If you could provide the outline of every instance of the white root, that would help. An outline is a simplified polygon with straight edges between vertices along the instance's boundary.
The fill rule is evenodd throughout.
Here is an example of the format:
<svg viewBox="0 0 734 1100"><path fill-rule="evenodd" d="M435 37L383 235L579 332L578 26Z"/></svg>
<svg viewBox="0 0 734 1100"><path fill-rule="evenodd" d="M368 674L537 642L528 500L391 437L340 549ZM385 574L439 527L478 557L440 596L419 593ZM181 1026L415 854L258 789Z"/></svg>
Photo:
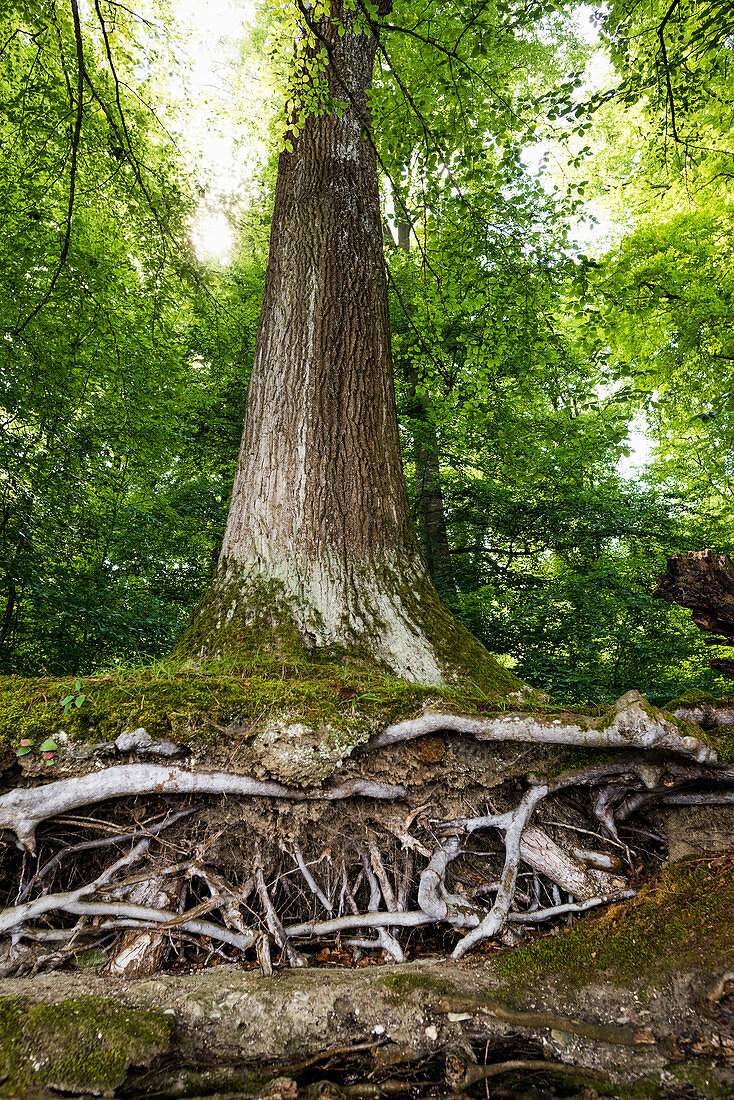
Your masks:
<svg viewBox="0 0 734 1100"><path fill-rule="evenodd" d="M298 846L293 843L293 855L298 866L310 890L329 914L333 914L333 905L318 885L314 877L311 873Z"/></svg>
<svg viewBox="0 0 734 1100"><path fill-rule="evenodd" d="M575 722L565 718L519 712L508 712L489 718L474 718L427 709L420 716L391 725L371 740L370 747L378 747L405 741L440 731L451 731L473 736L479 740L560 744L595 748L650 749L657 748L687 756L699 762L715 762L716 757L712 750L696 737L682 736L676 724L648 704L638 692L632 690L619 699L612 708L612 721L606 716L599 719L574 716Z"/></svg>
<svg viewBox="0 0 734 1100"><path fill-rule="evenodd" d="M0 797L0 827L14 831L20 847L35 852L35 829L40 822L75 808L123 796L149 794L183 794L200 793L218 795L225 794L279 798L300 801L311 799L337 800L357 796L384 799L396 799L405 796L405 788L367 780L351 780L334 788L300 790L235 774L188 771L180 767L141 763L115 766L82 776L61 780L35 787L15 789Z"/></svg>
<svg viewBox="0 0 734 1100"><path fill-rule="evenodd" d="M240 887L235 888L231 886L219 875L210 868L205 868L197 863L190 863L185 868L187 878L197 877L202 880L209 890L212 907L219 909L227 927L233 928L245 935L250 931L243 918L241 910L255 886L254 881L251 877Z"/></svg>
<svg viewBox="0 0 734 1100"><path fill-rule="evenodd" d="M523 832L530 819L535 807L548 793L549 787L545 784L540 784L527 791L517 808L511 815L512 819L506 830L505 842L506 850L505 863L501 879L501 885L491 910L478 925L461 939L452 952L452 957L457 960L463 957L467 951L478 943L497 934L505 924L513 898L520 857L520 849Z"/></svg>
<svg viewBox="0 0 734 1100"><path fill-rule="evenodd" d="M378 938L379 946L383 948L388 955L397 963L404 963L406 959L405 955L397 939L391 935L389 931L385 928L380 928L378 931Z"/></svg>
<svg viewBox="0 0 734 1100"><path fill-rule="evenodd" d="M482 919L482 913L467 899L458 895L448 893L445 889L445 874L449 863L460 854L459 838L451 837L435 849L427 867L423 871L419 879L418 900L420 908L428 915L438 921L445 921L456 927L476 927Z"/></svg>
<svg viewBox="0 0 734 1100"><path fill-rule="evenodd" d="M361 856L365 875L370 888L370 896L367 909L371 912L377 911L382 899L382 894L377 876L372 869L369 859L366 853L362 851Z"/></svg>
<svg viewBox="0 0 734 1100"><path fill-rule="evenodd" d="M377 930L378 935L376 940L362 939L351 939L343 942L348 946L359 949L376 950L384 950L394 962L401 963L406 961L405 955L398 941L383 927Z"/></svg>
<svg viewBox="0 0 734 1100"><path fill-rule="evenodd" d="M65 859L71 855L76 855L85 851L97 850L118 844L128 840L135 840L142 834L148 837L156 836L179 820L188 817L197 812L197 807L191 807L173 814L169 814L163 819L150 825L143 824L135 830L112 835L103 838L72 845L59 851L44 864L21 890L17 898L18 903L26 900L36 883L41 881Z"/></svg>
<svg viewBox="0 0 734 1100"><path fill-rule="evenodd" d="M84 901L85 898L112 880L118 871L138 860L149 848L151 840L147 839L140 842L125 856L118 860L91 882L71 891L47 895L0 911L0 932L8 932L50 911L61 911L80 916L108 916L139 921L152 925L174 925L186 931L220 940L244 951L252 945L256 938L255 932L237 935L206 921L187 919L186 915L151 907L113 901Z"/></svg>
<svg viewBox="0 0 734 1100"><path fill-rule="evenodd" d="M625 884L625 880L602 870L592 868L560 847L542 830L536 827L529 827L522 837L520 852L522 860L535 870L542 872L565 892L573 895L577 900L582 902L603 894L608 894L623 888Z"/></svg>
<svg viewBox="0 0 734 1100"><path fill-rule="evenodd" d="M245 935L233 932L211 922L196 918L188 919L185 913L179 914L172 911L158 910L152 908L123 903L90 901L86 902L79 901L71 905L64 905L57 907L74 914L89 916L109 916L140 922L143 928L146 923L165 930L169 927L218 940L244 951L250 948L258 937L256 932L250 931Z"/></svg>
<svg viewBox="0 0 734 1100"><path fill-rule="evenodd" d="M411 911L392 913L385 911L372 911L360 914L347 915L322 921L314 920L286 926L284 930L290 938L319 937L359 928L377 929L385 927L390 928L398 927L411 928L439 922L422 911Z"/></svg>
<svg viewBox="0 0 734 1100"><path fill-rule="evenodd" d="M265 911L265 919L269 930L278 945L285 953L291 967L297 968L307 966L307 961L293 946L290 942L289 935L284 929L278 917L269 895L263 874L261 852L257 851L254 865L254 870L256 887Z"/></svg>
<svg viewBox="0 0 734 1100"><path fill-rule="evenodd" d="M508 919L511 923L526 924L540 923L561 915L582 913L592 908L635 897L637 890L623 890L609 895L592 898L580 903L568 903L531 911L509 913Z"/></svg>
<svg viewBox="0 0 734 1100"><path fill-rule="evenodd" d="M623 865L618 856L587 849L573 847L572 852L574 857L579 860L587 866L597 870L608 871L618 871L622 869Z"/></svg>
<svg viewBox="0 0 734 1100"><path fill-rule="evenodd" d="M382 895L385 901L386 907L389 912L394 912L398 911L398 906L391 883L390 882L380 855L379 850L374 840L370 839L368 845L371 867L379 883Z"/></svg>
<svg viewBox="0 0 734 1100"><path fill-rule="evenodd" d="M140 841L126 856L120 858L91 882L71 891L61 893L44 895L34 900L0 910L0 933L8 931L47 912L60 909L73 912L68 906L78 903L81 898L92 893L111 880L118 871L138 860L150 848L150 839Z"/></svg>

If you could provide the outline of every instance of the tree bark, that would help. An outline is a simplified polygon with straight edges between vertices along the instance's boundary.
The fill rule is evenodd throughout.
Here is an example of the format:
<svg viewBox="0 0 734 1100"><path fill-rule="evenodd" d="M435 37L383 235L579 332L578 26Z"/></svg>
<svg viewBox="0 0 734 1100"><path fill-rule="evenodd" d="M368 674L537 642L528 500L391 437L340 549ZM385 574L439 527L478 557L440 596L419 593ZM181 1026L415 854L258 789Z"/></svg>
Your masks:
<svg viewBox="0 0 734 1100"><path fill-rule="evenodd" d="M716 634L720 637L705 640L711 645L734 646L734 568L728 554L716 555L710 550L674 555L667 559L667 573L659 579L653 595L690 609L692 619L701 631ZM734 661L727 658L716 658L709 662L710 666L728 678L734 678Z"/></svg>
<svg viewBox="0 0 734 1100"><path fill-rule="evenodd" d="M328 96L344 109L309 114L291 149L280 155L267 274L241 449L228 520L215 579L193 620L182 649L199 654L265 648L311 650L336 647L374 659L408 679L429 683L449 682L461 674L510 686L517 684L450 615L431 584L411 519L400 455L375 152L369 133L368 93L376 49L376 37L337 2L315 28L317 48L326 47Z"/></svg>

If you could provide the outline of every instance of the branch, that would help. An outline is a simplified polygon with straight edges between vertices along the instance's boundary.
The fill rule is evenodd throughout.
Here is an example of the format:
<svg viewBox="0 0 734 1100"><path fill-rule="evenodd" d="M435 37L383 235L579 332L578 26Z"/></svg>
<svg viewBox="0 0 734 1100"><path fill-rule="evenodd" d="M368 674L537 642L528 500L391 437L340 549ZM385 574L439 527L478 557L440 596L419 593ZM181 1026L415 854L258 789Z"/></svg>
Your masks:
<svg viewBox="0 0 734 1100"><path fill-rule="evenodd" d="M61 253L55 270L44 295L20 326L14 330L13 335L19 336L48 302L60 275L66 263L71 239L73 211L75 198L78 154L83 118L83 97L84 83L86 75L80 19L77 0L70 0L73 19L77 61L77 82L75 123L72 138L69 192L64 238Z"/></svg>

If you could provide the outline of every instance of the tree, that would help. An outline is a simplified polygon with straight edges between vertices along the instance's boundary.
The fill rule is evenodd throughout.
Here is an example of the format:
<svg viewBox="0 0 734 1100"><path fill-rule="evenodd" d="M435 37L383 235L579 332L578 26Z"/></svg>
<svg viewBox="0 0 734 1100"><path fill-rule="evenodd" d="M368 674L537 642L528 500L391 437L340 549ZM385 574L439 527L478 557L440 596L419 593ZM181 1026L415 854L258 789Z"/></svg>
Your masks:
<svg viewBox="0 0 734 1100"><path fill-rule="evenodd" d="M368 94L382 11L357 12L336 1L330 12L302 5L296 60L302 75L280 161L270 256L237 479L216 577L183 645L190 653L233 653L235 661L144 670L137 678L90 677L91 684L3 684L2 731L30 782L0 795L0 826L38 856L34 866L9 843L0 848L2 970L36 965L35 947L52 937L68 952L122 930L128 938L111 945L117 974L157 966L170 933L207 938L239 953L255 949L264 972L272 972L271 938L292 966L305 964L294 943L352 931L376 936L351 943L404 961L399 930L434 925L459 933L454 958L505 930L514 904L520 924L557 919L619 897L626 884L610 851L571 850L577 834L598 835L599 825L620 849L619 831L634 810L668 799L674 787L700 778L704 801L720 778L710 747L631 693L606 713L559 714L545 698L527 692L452 620L431 586L411 524L400 464L374 147L371 143ZM530 383L513 409L506 376L518 346L510 337L497 349L479 321L485 251L469 240L479 287L464 319L442 335L472 352L462 357L468 383L485 381L498 405L504 396L518 423L511 442L519 457L535 445L523 430L528 397L560 414L548 427L548 465L568 443L574 420L553 405L558 388ZM62 838L36 826L62 814L61 829L89 823L67 812L115 799L118 821L104 841L70 843L48 859L45 848ZM194 794L208 797L178 814L140 815L119 800ZM517 306L514 281L497 278L494 285L504 321L519 331L539 313L529 302ZM218 795L251 800L238 830ZM567 746L604 752L570 771ZM73 928L48 929L52 910L82 918ZM521 859L534 869L526 893L515 891ZM559 795L556 805L526 831L536 805ZM74 742L102 734L103 746L79 753ZM109 847L131 837L132 849L108 862ZM436 686L455 677L479 681L458 691ZM183 740L192 750L181 762L151 763L148 754L184 758ZM546 364L561 366L564 346L554 341ZM105 766L112 751L136 753L127 763ZM428 687L380 675L376 663ZM32 784L45 764L54 770L51 784ZM91 850L94 872L73 858ZM203 909L219 909L221 920L199 920ZM660 754L652 768L640 753L651 748ZM263 649L283 663L252 660ZM523 355L516 355L517 381L524 382ZM580 401L584 373L569 386ZM476 432L492 420L494 409L485 409ZM556 529L547 548L563 541ZM609 439L619 436L611 417Z"/></svg>
<svg viewBox="0 0 734 1100"><path fill-rule="evenodd" d="M197 654L262 647L265 622L274 648L319 651L336 647L380 662L407 679L438 684L461 674L509 687L514 681L452 617L440 601L428 575L412 525L400 458L375 149L370 131L369 94L379 31L371 18L338 2L319 17L302 8L310 82L319 81L323 105L307 114L303 94L292 110L293 135L280 155L267 275L238 469L216 577L193 620L183 646ZM385 16L391 6L384 0L377 14Z"/></svg>

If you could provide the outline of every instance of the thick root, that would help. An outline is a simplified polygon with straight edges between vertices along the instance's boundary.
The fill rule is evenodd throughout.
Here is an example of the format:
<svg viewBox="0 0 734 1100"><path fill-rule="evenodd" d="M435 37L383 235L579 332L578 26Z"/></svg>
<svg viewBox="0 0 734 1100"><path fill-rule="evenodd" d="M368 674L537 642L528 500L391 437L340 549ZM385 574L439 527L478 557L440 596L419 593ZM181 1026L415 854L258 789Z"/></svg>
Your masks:
<svg viewBox="0 0 734 1100"><path fill-rule="evenodd" d="M564 745L592 748L661 749L691 758L698 762L712 762L717 759L712 750L696 737L682 736L677 726L649 704L639 692L630 691L614 703L612 722L606 717L598 719L581 719L571 723L551 716L532 715L522 712L508 712L493 718L476 718L428 710L418 717L391 725L373 739L371 745L378 747L409 740L428 734L447 730L475 737L479 740L525 742Z"/></svg>
<svg viewBox="0 0 734 1100"><path fill-rule="evenodd" d="M14 832L25 855L3 856L21 877L0 913L0 932L9 940L0 961L4 972L37 964L39 944L56 936L48 965L57 965L79 945L104 947L115 974L151 973L174 943L187 942L232 960L255 954L264 974L280 963L298 967L307 963L296 943L323 942L350 932L353 951L376 950L392 961L403 961L410 930L443 928L455 960L492 937L515 938L530 926L565 919L635 893L622 868L638 869L618 832L632 815L653 806L732 802L733 771L713 764L711 752L695 737L682 737L672 723L631 693L617 704L612 723L576 725L557 719L514 714L484 719L429 713L388 728L366 745L367 750L447 729L470 734L479 741L507 740L657 751L653 762L643 754L567 772L551 780L528 775L524 791L475 787L459 796L455 786L419 787L411 804L405 787L360 777L326 788L295 789L245 776L142 763L113 766L87 775L11 791L0 797L0 825ZM228 864L229 874L206 855L213 841L203 841L199 823L211 802L154 818L137 828L86 818L64 818L68 822L104 826L109 836L68 845L31 868L38 823L112 798L193 794L249 798L248 831L238 864ZM442 804L448 799L455 813L467 805L477 816L449 818ZM489 797L499 797L505 809L476 814ZM596 836L595 847L576 848L576 833ZM241 832L230 816L215 837ZM278 806L293 806L281 816L286 832L274 825ZM72 929L57 925L65 913L78 919ZM330 806L354 796L363 801L335 810ZM330 815L330 831L319 834L316 823ZM117 853L108 867L101 865L109 846ZM83 874L81 858L98 872ZM662 750L678 758L665 761ZM409 805L390 808L399 799Z"/></svg>

